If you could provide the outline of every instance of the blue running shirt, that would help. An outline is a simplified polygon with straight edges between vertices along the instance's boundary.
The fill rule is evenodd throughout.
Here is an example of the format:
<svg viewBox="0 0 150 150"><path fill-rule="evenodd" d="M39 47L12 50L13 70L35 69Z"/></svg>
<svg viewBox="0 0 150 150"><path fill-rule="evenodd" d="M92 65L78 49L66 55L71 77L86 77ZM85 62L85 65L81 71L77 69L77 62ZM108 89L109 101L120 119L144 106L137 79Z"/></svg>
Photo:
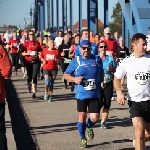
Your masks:
<svg viewBox="0 0 150 150"><path fill-rule="evenodd" d="M75 97L80 100L83 100L89 98L99 98L100 96L100 75L103 70L102 66L102 62L99 56L96 56L92 55L91 58L87 59L83 59L82 56L78 56L72 60L65 72L65 74L74 74L75 77L82 76L83 78L82 82L79 84L75 84L76 94L76 96Z"/></svg>
<svg viewBox="0 0 150 150"><path fill-rule="evenodd" d="M104 83L108 83L112 81L113 79L113 75L109 70L108 72L107 68L110 64L114 67L117 67L117 63L116 62L112 56L106 56L106 58L103 62L102 60L103 65L104 75Z"/></svg>

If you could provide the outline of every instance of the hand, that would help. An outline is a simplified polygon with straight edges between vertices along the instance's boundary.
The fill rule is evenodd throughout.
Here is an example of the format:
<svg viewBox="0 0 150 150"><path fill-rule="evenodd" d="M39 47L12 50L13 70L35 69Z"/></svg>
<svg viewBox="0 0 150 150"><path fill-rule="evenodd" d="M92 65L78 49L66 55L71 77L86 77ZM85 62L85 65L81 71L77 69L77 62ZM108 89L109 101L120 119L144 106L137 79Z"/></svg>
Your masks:
<svg viewBox="0 0 150 150"><path fill-rule="evenodd" d="M118 92L117 93L117 101L120 105L124 106L125 105L125 101L126 99L123 93L122 92L122 91Z"/></svg>
<svg viewBox="0 0 150 150"><path fill-rule="evenodd" d="M29 50L28 49L26 55L30 55L31 51Z"/></svg>
<svg viewBox="0 0 150 150"><path fill-rule="evenodd" d="M120 61L120 59L118 58L116 58L116 62L119 63Z"/></svg>
<svg viewBox="0 0 150 150"><path fill-rule="evenodd" d="M101 81L101 88L103 88L103 90L106 86L103 81L102 83Z"/></svg>
<svg viewBox="0 0 150 150"><path fill-rule="evenodd" d="M43 60L43 64L46 64L46 62L47 61Z"/></svg>
<svg viewBox="0 0 150 150"><path fill-rule="evenodd" d="M80 84L82 81L83 77L79 76L80 77L74 77L74 81L76 84Z"/></svg>
<svg viewBox="0 0 150 150"><path fill-rule="evenodd" d="M61 54L61 56L64 56L65 55L64 50Z"/></svg>
<svg viewBox="0 0 150 150"><path fill-rule="evenodd" d="M111 63L107 68L108 71L112 72L113 71L113 67Z"/></svg>

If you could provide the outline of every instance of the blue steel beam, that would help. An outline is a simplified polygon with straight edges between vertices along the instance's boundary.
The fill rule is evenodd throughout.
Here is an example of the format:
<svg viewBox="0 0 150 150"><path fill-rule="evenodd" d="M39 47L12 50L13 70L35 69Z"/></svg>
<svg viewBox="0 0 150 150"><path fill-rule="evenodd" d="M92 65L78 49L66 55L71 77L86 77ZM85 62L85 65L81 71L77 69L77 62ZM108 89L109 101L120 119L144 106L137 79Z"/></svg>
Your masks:
<svg viewBox="0 0 150 150"><path fill-rule="evenodd" d="M70 0L70 4L69 2L70 6L70 28L72 32L73 30L73 14L72 13L73 9L72 4L72 0Z"/></svg>
<svg viewBox="0 0 150 150"><path fill-rule="evenodd" d="M98 8L97 3L98 5L97 0L87 0L87 4L88 8L87 6L88 10L87 8L87 14L88 26L88 30L92 30L94 34L97 32L97 25L98 19L97 6Z"/></svg>
<svg viewBox="0 0 150 150"><path fill-rule="evenodd" d="M40 3L39 9L40 11L40 23L39 30L42 31L43 31L45 27L44 26L45 19L44 18L44 6L45 0L41 0Z"/></svg>
<svg viewBox="0 0 150 150"><path fill-rule="evenodd" d="M108 0L104 0L104 28L107 27L108 27Z"/></svg>
<svg viewBox="0 0 150 150"><path fill-rule="evenodd" d="M82 30L82 0L79 0L79 32L83 31Z"/></svg>
<svg viewBox="0 0 150 150"><path fill-rule="evenodd" d="M51 28L54 28L54 5L53 0L51 0L50 8L51 12L51 18L50 16L51 20Z"/></svg>
<svg viewBox="0 0 150 150"><path fill-rule="evenodd" d="M62 0L62 27L64 32L67 28L66 21L66 16L67 18L66 13L66 6L67 0Z"/></svg>
<svg viewBox="0 0 150 150"><path fill-rule="evenodd" d="M47 24L49 30L50 28L50 0L47 0Z"/></svg>
<svg viewBox="0 0 150 150"><path fill-rule="evenodd" d="M57 30L59 30L59 4L58 0L56 0L56 22Z"/></svg>

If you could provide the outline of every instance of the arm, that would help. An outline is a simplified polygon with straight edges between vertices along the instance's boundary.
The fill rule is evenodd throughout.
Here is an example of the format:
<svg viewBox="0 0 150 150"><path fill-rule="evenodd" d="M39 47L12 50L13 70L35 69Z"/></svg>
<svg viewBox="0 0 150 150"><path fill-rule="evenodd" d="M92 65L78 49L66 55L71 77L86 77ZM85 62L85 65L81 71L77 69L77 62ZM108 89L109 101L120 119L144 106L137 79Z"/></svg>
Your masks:
<svg viewBox="0 0 150 150"><path fill-rule="evenodd" d="M116 70L114 78L114 87L116 91L117 96L117 100L119 104L124 106L125 104L125 97L123 93L122 94L121 85L121 80L125 75L126 74L124 65L125 65L123 61L118 67Z"/></svg>
<svg viewBox="0 0 150 150"><path fill-rule="evenodd" d="M75 64L75 59L73 59L67 68L63 76L64 79L70 82L75 82L76 84L80 84L82 81L83 77L79 76L80 77L76 77L72 76L72 75L76 68L74 67L76 67Z"/></svg>

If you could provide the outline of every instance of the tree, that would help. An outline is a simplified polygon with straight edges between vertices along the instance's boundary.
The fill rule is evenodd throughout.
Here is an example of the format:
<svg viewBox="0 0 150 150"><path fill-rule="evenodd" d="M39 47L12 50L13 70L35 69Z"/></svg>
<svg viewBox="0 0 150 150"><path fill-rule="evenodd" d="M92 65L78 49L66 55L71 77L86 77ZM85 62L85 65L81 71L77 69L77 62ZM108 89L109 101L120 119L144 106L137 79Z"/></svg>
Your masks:
<svg viewBox="0 0 150 150"><path fill-rule="evenodd" d="M111 22L109 22L109 26L113 33L117 31L120 35L122 32L122 13L121 6L119 2L116 2L118 3L114 6L116 7L113 7L113 12L111 18L114 20Z"/></svg>

